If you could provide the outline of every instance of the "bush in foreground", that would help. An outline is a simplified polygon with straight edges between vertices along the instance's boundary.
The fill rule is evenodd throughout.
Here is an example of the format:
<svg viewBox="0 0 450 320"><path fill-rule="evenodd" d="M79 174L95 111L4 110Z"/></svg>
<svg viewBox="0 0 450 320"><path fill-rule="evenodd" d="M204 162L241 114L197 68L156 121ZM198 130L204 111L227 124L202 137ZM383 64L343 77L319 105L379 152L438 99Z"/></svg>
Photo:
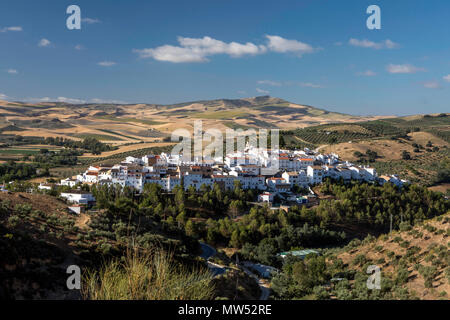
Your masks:
<svg viewBox="0 0 450 320"><path fill-rule="evenodd" d="M132 250L126 255L125 260L115 259L106 264L99 270L89 271L84 278L82 292L84 299L101 300L201 300L212 299L214 290L211 273L206 269L195 268L191 269L179 264L174 260L172 255L159 249L154 249L141 254L136 250Z"/></svg>

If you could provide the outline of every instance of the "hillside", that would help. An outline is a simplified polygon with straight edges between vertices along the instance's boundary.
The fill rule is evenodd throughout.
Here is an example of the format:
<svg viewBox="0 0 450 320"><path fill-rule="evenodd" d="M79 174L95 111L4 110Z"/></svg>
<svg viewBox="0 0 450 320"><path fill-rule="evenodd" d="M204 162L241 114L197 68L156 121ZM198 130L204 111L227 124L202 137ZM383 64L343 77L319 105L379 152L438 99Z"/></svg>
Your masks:
<svg viewBox="0 0 450 320"><path fill-rule="evenodd" d="M148 218L141 218L136 224L125 217L126 225L119 216L112 217L108 214L85 214L77 215L69 213L65 203L50 195L21 193L21 192L8 193L2 192L0 196L0 272L0 299L81 299L79 291L69 291L66 286L66 268L73 264L79 265L84 273L90 268L98 269L103 262L124 254L128 241L125 237L128 232L127 226L133 230L139 226L140 230L135 232L135 239L145 249L155 245L159 248L170 248L178 262L188 266L202 265L195 261L195 256L189 254L181 255L187 252L195 254L198 244L195 240L185 236L183 232L165 227L160 223Z"/></svg>
<svg viewBox="0 0 450 320"><path fill-rule="evenodd" d="M21 130L21 135L28 136L53 136L57 135L75 138L80 138L84 135L96 136L101 140L119 144L129 142L136 142L140 141L151 142L164 138L176 128L185 128L192 131L193 120L198 119L204 120L204 127L216 127L220 129L233 128L293 128L332 122L351 122L372 119L372 117L359 117L332 112L267 96L242 99L224 99L188 102L170 105L144 104L119 105L113 104L89 104L75 105L64 103L49 103L31 104L16 102L0 101L0 127L21 128L13 130L4 129L3 134L14 134L16 130Z"/></svg>
<svg viewBox="0 0 450 320"><path fill-rule="evenodd" d="M50 195L15 192L1 192L0 197L0 274L0 299L107 299L126 296L130 299L208 299L216 298L227 299L254 299L260 295L259 288L252 278L243 273L233 271L228 274L212 279L203 261L196 256L199 250L197 241L185 235L183 230L170 225L149 213L151 207L141 211L136 218L129 216L129 200L122 199L115 202L119 207L95 213L91 212L78 215L69 213L64 202ZM106 265L120 273L125 284L128 280L127 273L134 272L142 276L142 268L158 273L164 279L158 282L149 274L145 275L151 281L162 286L159 291L153 286L139 296L133 295L123 286L116 285L118 280L114 277L114 290L96 287L96 276L107 282L108 277L99 270ZM93 291L85 292L67 290L66 285L67 276L66 267L74 264L80 266L83 275L89 275ZM135 246L145 254L133 256L129 261L140 263L130 268L129 264L120 265L120 259L129 258L129 244L132 237ZM173 290L167 290L169 280L175 281ZM191 283L201 278L205 281L199 285ZM165 272L160 272L161 262L163 257ZM183 278L186 284L179 290L180 282ZM193 287L198 288L197 295L190 291ZM239 287L235 290L236 281L239 281Z"/></svg>
<svg viewBox="0 0 450 320"><path fill-rule="evenodd" d="M411 297L416 297L420 299L433 300L442 298L450 300L450 257L449 253L450 219L450 212L448 214L426 221L422 224L412 228L404 225L401 231L397 231L390 234L381 236L377 239L362 242L355 240L343 249L343 251L337 254L337 258L341 259L348 268L360 271L368 264L378 265L381 269L385 284L395 285L408 291Z"/></svg>
<svg viewBox="0 0 450 320"><path fill-rule="evenodd" d="M364 164L369 164L376 167L380 174L390 174L394 172L398 174L404 179L408 179L414 182L426 185L432 185L438 183L448 183L450 135L450 114L446 113L439 114L419 115L404 117L379 119L371 121L356 122L351 124L334 123L308 127L303 129L287 130L282 132L282 145L291 148L301 148L305 147L316 148L325 153L336 153L343 159Z"/></svg>
<svg viewBox="0 0 450 320"><path fill-rule="evenodd" d="M272 278L271 285L274 297L282 299L325 300L331 299L346 300L450 300L450 257L449 253L450 219L450 211L445 214L423 221L411 227L406 221L400 224L400 229L377 237L370 235L363 239L355 238L344 247L324 248L320 254L310 253L304 259L290 255L284 259L281 271ZM369 279L368 267L378 267L380 272L379 288L369 288L367 284Z"/></svg>

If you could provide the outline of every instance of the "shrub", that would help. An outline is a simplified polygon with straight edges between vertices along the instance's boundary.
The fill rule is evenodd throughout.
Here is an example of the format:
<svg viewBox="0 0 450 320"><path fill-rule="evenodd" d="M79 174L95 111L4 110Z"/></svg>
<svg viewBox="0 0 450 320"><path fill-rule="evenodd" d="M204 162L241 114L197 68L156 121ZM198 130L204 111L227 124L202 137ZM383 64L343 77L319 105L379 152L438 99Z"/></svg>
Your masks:
<svg viewBox="0 0 450 320"><path fill-rule="evenodd" d="M15 207L15 209L19 215L23 216L28 215L32 212L32 206L28 204L17 204Z"/></svg>
<svg viewBox="0 0 450 320"><path fill-rule="evenodd" d="M82 294L85 299L102 300L175 300L183 299L194 300L204 300L213 298L214 288L211 273L204 269L195 269L191 270L175 263L173 256L159 249L153 249L140 254L135 250L131 250L122 262L118 259L113 259L100 270L89 271L83 278L87 286L82 287Z"/></svg>
<svg viewBox="0 0 450 320"><path fill-rule="evenodd" d="M411 230L412 226L411 225L408 221L404 221L399 224L399 230L402 231L407 231Z"/></svg>
<svg viewBox="0 0 450 320"><path fill-rule="evenodd" d="M399 243L403 241L402 237L398 236L396 236L393 240L394 242Z"/></svg>
<svg viewBox="0 0 450 320"><path fill-rule="evenodd" d="M327 291L323 286L317 286L313 288L313 292L317 300L326 300L330 298L330 294Z"/></svg>
<svg viewBox="0 0 450 320"><path fill-rule="evenodd" d="M410 242L406 241L404 241L400 243L400 247L404 248L408 248L410 244Z"/></svg>
<svg viewBox="0 0 450 320"><path fill-rule="evenodd" d="M367 262L367 260L364 254L359 254L354 258L353 263L354 265L358 265L361 266Z"/></svg>
<svg viewBox="0 0 450 320"><path fill-rule="evenodd" d="M396 283L399 285L403 284L407 282L409 276L409 272L407 268L402 267L400 268L399 268L397 272Z"/></svg>
<svg viewBox="0 0 450 320"><path fill-rule="evenodd" d="M20 222L21 220L18 216L14 215L11 215L8 219L8 224L13 228L17 226Z"/></svg>

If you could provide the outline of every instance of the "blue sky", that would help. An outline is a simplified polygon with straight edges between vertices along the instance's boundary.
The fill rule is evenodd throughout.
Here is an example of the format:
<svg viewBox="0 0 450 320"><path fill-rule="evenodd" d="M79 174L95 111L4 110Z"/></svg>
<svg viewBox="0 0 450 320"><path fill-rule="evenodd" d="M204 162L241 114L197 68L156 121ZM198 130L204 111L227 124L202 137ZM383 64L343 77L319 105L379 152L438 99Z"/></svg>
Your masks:
<svg viewBox="0 0 450 320"><path fill-rule="evenodd" d="M249 97L268 94L294 102L352 114L400 115L449 111L450 91L450 19L450 2L445 0L417 1L410 0L380 1L351 0L339 1L324 0L270 1L199 0L189 1L79 0L75 1L51 0L29 1L5 0L0 3L0 99L28 101L60 101L172 103L205 99ZM66 26L66 8L73 3L81 7L82 30L68 30ZM381 7L381 30L369 30L366 26L366 7L375 3Z"/></svg>

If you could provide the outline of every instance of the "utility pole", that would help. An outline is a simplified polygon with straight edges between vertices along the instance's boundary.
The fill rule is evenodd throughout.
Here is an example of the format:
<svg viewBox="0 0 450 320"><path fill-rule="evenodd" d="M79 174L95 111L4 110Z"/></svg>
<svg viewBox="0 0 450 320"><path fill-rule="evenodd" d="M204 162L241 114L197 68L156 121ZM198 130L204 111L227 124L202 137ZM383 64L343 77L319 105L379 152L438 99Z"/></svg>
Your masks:
<svg viewBox="0 0 450 320"><path fill-rule="evenodd" d="M238 291L238 273L236 273L236 282L235 291L235 295L234 299L236 300L237 299ZM238 263L239 264L238 254L236 252L236 265L239 269Z"/></svg>
<svg viewBox="0 0 450 320"><path fill-rule="evenodd" d="M392 214L390 214L390 234L392 231L392 224L393 218Z"/></svg>

